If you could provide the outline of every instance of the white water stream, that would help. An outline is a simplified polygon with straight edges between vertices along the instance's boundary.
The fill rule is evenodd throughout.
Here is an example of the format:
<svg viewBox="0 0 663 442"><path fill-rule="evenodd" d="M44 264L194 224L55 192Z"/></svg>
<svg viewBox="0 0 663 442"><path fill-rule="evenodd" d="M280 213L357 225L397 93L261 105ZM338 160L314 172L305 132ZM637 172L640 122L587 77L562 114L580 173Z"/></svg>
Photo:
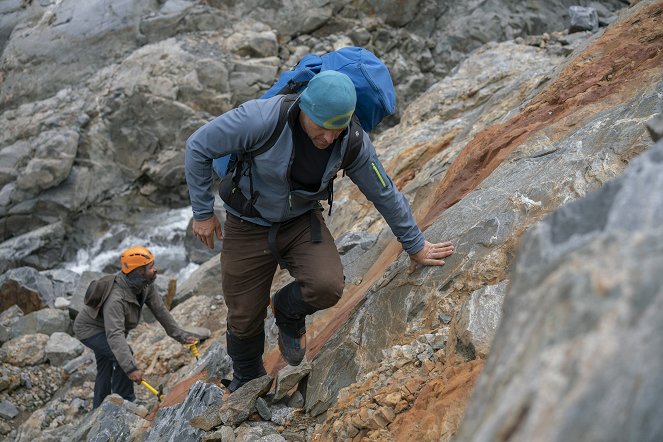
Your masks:
<svg viewBox="0 0 663 442"><path fill-rule="evenodd" d="M119 258L122 251L131 246L142 245L148 248L155 256L155 261L160 274L175 278L179 281L184 281L200 265L188 262L184 245L185 232L191 217L191 207L186 207L181 209L173 209L147 215L137 222L130 225L118 223L114 225L100 237L94 240L92 244L77 251L75 260L64 263L63 267L80 274L85 271L95 271L100 272L110 265L119 266Z"/></svg>

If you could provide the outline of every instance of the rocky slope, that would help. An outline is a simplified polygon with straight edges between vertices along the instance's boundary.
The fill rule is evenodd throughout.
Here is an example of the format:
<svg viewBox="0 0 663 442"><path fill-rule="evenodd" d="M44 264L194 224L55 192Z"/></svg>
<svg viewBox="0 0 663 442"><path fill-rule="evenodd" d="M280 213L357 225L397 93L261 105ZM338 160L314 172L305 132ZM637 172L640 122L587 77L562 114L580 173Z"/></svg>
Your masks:
<svg viewBox="0 0 663 442"><path fill-rule="evenodd" d="M568 2L385 2L218 2L214 1L88 2L61 1L32 3L10 2L0 13L1 60L0 213L4 241L0 261L0 432L10 440L452 440L657 440L663 432L658 423L662 357L657 346L661 293L655 271L660 253L660 144L654 148L651 136L660 137L663 55L663 1L593 2L601 28L569 35ZM70 337L70 324L92 273L81 274L58 267L97 237L109 248L118 245L137 219L187 204L181 164L184 139L204 121L265 89L279 71L307 52L328 50L348 44L364 45L383 58L393 73L400 109L375 135L375 144L390 175L408 197L429 240L452 240L458 249L444 267L407 272L407 260L373 208L355 190L347 178L339 181L330 225L343 256L348 284L341 304L310 319L308 363L296 370L285 369L274 346L273 319L267 321L269 378L255 381L240 395L226 396L218 381L231 373L224 347L225 309L219 287L219 261L188 244L186 259L204 264L176 289L172 311L179 323L212 329L197 361L149 318L129 337L151 383L164 385L167 394L162 404L141 387L136 405L111 396L96 413L90 413L94 369L91 354ZM287 282L288 275L278 274L273 289ZM625 379L617 389L605 387L614 378Z"/></svg>

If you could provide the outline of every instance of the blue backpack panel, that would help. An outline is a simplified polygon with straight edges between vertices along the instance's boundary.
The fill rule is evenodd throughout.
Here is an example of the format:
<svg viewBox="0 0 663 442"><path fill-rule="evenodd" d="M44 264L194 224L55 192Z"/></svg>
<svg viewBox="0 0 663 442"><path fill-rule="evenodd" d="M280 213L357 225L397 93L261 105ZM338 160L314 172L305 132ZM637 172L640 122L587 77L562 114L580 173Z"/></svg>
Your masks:
<svg viewBox="0 0 663 442"><path fill-rule="evenodd" d="M393 113L396 105L396 97L394 87L388 70L384 63L371 52L361 47L346 47L323 55L309 54L303 57L295 67L282 73L276 83L259 98L265 99L282 94L295 94L301 92L315 75L322 71L333 70L346 74L354 83L357 95L357 102L355 113L363 129L367 132L371 131L385 117ZM213 167L218 176L222 177L229 171L230 155L213 160Z"/></svg>
<svg viewBox="0 0 663 442"><path fill-rule="evenodd" d="M351 79L355 86L357 94L357 103L355 112L364 130L369 132L385 117L393 113L396 105L396 98L393 84L387 67L371 52L361 47L347 47L320 56L313 54L308 54L292 69L281 74L278 80L261 98L269 98L279 94L300 92L317 73L327 70L334 70L345 74Z"/></svg>

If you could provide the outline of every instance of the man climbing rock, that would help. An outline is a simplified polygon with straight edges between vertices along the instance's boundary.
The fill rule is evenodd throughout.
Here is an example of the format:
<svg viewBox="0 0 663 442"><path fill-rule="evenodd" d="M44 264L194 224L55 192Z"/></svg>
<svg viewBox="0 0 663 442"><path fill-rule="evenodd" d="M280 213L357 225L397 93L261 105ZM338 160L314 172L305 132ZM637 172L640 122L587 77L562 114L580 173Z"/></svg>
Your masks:
<svg viewBox="0 0 663 442"><path fill-rule="evenodd" d="M94 391L93 408L97 408L109 394L116 393L130 401L135 401L133 382L141 384L143 373L137 365L126 339L128 332L136 327L140 319L142 307L146 304L169 336L184 344L192 344L198 341L199 337L186 332L180 328L164 305L153 283L158 275L152 252L142 246L127 248L121 255L121 272L108 278L102 278L89 288L86 297L86 304L76 317L74 324L75 335L82 343L94 351L97 369ZM100 294L94 302L90 302L90 298L95 298L95 290Z"/></svg>
<svg viewBox="0 0 663 442"><path fill-rule="evenodd" d="M323 220L320 200L333 201L332 180L342 167L365 196L375 205L411 258L411 270L418 265L444 265L444 259L454 252L454 246L448 242L434 244L426 241L416 223L406 200L383 169L371 141L359 124L351 123L356 104L355 86L349 76L335 71L323 71L314 77L299 97L279 95L265 100L252 100L216 118L196 131L187 141L185 157L186 176L194 215L193 230L196 237L210 248L214 247L214 237L224 240L221 257L223 294L228 308L227 350L233 361L234 376L228 388L233 391L250 380L263 375L264 324L272 280L278 264L287 269L295 280L275 293L271 301L279 333L278 344L284 359L291 365L298 365L306 355L305 317L319 310L331 307L340 300L344 287L343 267L333 238ZM227 214L223 235L220 223L213 211L212 176L212 160L233 153L248 159L241 162L230 189L223 197ZM279 126L280 108L284 100L293 100L286 110L287 125ZM258 155L250 155L269 142L273 142L272 147ZM356 149L351 162L345 165L350 149Z"/></svg>

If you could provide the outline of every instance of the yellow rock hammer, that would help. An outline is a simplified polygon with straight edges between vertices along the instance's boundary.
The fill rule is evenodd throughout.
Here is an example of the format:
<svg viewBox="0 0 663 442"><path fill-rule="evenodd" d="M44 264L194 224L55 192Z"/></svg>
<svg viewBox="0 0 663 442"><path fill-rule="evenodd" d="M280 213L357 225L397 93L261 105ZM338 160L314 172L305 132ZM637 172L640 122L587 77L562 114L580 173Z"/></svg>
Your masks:
<svg viewBox="0 0 663 442"><path fill-rule="evenodd" d="M151 386L147 381L143 380L142 379L141 384L144 386L154 394L156 395L159 402L163 401L163 387L164 386L160 385L158 390Z"/></svg>

